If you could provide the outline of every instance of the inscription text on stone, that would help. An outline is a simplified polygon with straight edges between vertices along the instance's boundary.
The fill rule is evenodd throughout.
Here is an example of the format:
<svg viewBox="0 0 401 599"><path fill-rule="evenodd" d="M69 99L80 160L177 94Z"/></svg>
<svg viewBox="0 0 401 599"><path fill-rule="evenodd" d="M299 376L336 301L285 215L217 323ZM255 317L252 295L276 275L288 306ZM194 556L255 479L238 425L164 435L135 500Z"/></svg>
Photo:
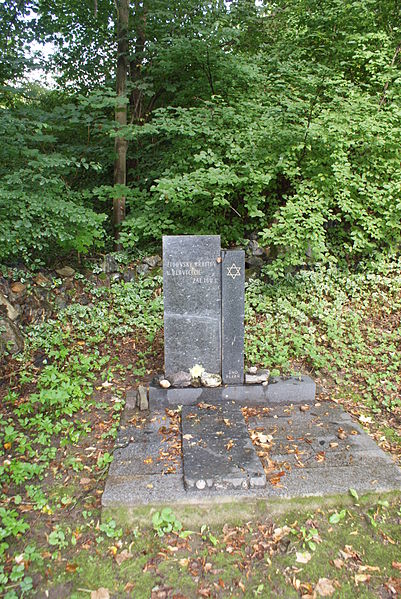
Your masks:
<svg viewBox="0 0 401 599"><path fill-rule="evenodd" d="M215 274L207 275L204 274L203 269L209 269L215 266L212 261L167 261L165 275L172 277L192 277L193 283L212 283L216 281Z"/></svg>

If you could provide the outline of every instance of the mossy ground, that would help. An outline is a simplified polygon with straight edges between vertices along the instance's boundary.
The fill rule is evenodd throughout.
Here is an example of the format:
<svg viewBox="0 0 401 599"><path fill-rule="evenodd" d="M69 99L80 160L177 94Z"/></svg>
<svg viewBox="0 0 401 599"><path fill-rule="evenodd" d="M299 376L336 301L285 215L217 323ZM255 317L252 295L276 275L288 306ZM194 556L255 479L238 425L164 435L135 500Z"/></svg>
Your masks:
<svg viewBox="0 0 401 599"><path fill-rule="evenodd" d="M120 538L102 540L76 552L54 553L52 562L41 585L41 592L62 593L67 589L72 598L79 599L102 587L108 590L110 597L134 597L139 599L166 597L298 597L319 596L319 580L327 578L332 597L391 597L401 590L400 542L401 506L399 494L385 496L371 495L359 499L338 497L327 503L323 500L318 508L315 502L282 502L280 512L239 524L223 524L209 528L206 519L203 533L198 528L184 540L177 534L170 534L159 537L150 526L124 531ZM338 523L330 523L334 513L341 514L346 511ZM299 562L299 553L310 560L306 563ZM307 541L311 530L313 534L312 549Z"/></svg>

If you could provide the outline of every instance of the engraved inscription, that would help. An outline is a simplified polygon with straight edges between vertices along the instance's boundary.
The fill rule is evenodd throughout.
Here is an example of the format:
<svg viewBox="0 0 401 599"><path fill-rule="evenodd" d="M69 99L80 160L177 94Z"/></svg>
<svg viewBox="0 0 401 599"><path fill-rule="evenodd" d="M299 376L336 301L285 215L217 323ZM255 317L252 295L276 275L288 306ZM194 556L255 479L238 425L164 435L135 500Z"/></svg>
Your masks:
<svg viewBox="0 0 401 599"><path fill-rule="evenodd" d="M216 277L214 273L209 274L205 274L205 270L214 268L215 264L211 261L166 261L165 268L166 266L165 274L170 277L190 277L194 283L212 283L216 282Z"/></svg>
<svg viewBox="0 0 401 599"><path fill-rule="evenodd" d="M238 371L236 370L229 370L227 374L228 377L234 379L238 378L239 379L240 379L240 375Z"/></svg>

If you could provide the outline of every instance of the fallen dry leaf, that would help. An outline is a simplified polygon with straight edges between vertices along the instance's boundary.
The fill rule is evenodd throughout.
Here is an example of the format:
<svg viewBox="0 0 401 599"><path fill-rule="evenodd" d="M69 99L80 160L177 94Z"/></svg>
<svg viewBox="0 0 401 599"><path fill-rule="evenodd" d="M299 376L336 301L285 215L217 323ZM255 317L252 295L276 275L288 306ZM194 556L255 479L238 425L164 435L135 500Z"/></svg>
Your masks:
<svg viewBox="0 0 401 599"><path fill-rule="evenodd" d="M401 562L397 562L393 561L392 563L392 567L396 569L401 571Z"/></svg>
<svg viewBox="0 0 401 599"><path fill-rule="evenodd" d="M347 435L345 431L341 428L339 428L337 433L337 437L341 440L343 440L347 438Z"/></svg>
<svg viewBox="0 0 401 599"><path fill-rule="evenodd" d="M358 584L361 583L367 582L370 580L371 576L370 574L355 574L355 578L354 576L356 586L360 585Z"/></svg>
<svg viewBox="0 0 401 599"><path fill-rule="evenodd" d="M115 560L119 566L125 561L133 557L131 553L126 549L124 549L124 550L117 554L116 553Z"/></svg>
<svg viewBox="0 0 401 599"><path fill-rule="evenodd" d="M331 596L335 591L335 589L331 580L327 578L320 578L315 588L315 592L319 595L325 597Z"/></svg>
<svg viewBox="0 0 401 599"><path fill-rule="evenodd" d="M77 569L78 568L78 564L72 563L67 563L65 568L66 572L70 573L74 573Z"/></svg>
<svg viewBox="0 0 401 599"><path fill-rule="evenodd" d="M394 540L385 533L383 531L379 531L381 536L383 537L383 539L393 545L397 544L396 543Z"/></svg>
<svg viewBox="0 0 401 599"><path fill-rule="evenodd" d="M389 590L391 594L397 597L401 595L401 578L396 578L392 577L385 583L385 587Z"/></svg>
<svg viewBox="0 0 401 599"><path fill-rule="evenodd" d="M270 483L274 485L278 486L282 477L285 476L285 472L283 471L279 471L281 472L275 472L273 475L269 480Z"/></svg>
<svg viewBox="0 0 401 599"><path fill-rule="evenodd" d="M258 430L253 429L249 431L250 436L252 440L256 445L260 445L269 444L273 440L273 436L270 434L266 434Z"/></svg>
<svg viewBox="0 0 401 599"><path fill-rule="evenodd" d="M291 531L291 529L288 525L283 527L274 529L273 534L273 541L277 543L279 541L284 537L288 535Z"/></svg>
<svg viewBox="0 0 401 599"><path fill-rule="evenodd" d="M359 554L353 549L351 545L346 545L343 550L339 550L339 553L342 558L346 561L346 560L351 559L360 560Z"/></svg>
<svg viewBox="0 0 401 599"><path fill-rule="evenodd" d="M358 570L358 572L364 572L368 571L373 572L380 572L380 567L376 566L364 565L359 565Z"/></svg>
<svg viewBox="0 0 401 599"><path fill-rule="evenodd" d="M94 591L91 591L91 599L110 599L110 597L109 590L103 587L100 587L100 588Z"/></svg>
<svg viewBox="0 0 401 599"><path fill-rule="evenodd" d="M343 567L344 563L343 559L337 558L333 560L333 562L334 566L338 569L341 569Z"/></svg>
<svg viewBox="0 0 401 599"><path fill-rule="evenodd" d="M309 562L312 557L311 553L307 551L303 552L296 552L296 561L299 563L305 564Z"/></svg>
<svg viewBox="0 0 401 599"><path fill-rule="evenodd" d="M133 589L135 585L133 583L129 582L125 585L124 590L124 591L128 593L133 590Z"/></svg>

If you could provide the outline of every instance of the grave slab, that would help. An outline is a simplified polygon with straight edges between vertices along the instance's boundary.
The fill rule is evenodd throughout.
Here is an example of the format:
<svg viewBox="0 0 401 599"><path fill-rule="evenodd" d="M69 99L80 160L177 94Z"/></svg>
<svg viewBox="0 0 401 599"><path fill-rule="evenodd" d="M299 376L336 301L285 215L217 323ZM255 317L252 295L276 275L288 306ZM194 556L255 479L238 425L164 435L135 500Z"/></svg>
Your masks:
<svg viewBox="0 0 401 599"><path fill-rule="evenodd" d="M365 462L361 464L346 466L326 466L322 468L307 468L299 469L293 468L282 480L280 485L268 485L270 499L277 497L290 498L314 496L319 497L342 494L348 495L350 487L354 489L360 494L371 492L387 492L395 490L401 490L401 471L392 464L383 464L383 462Z"/></svg>
<svg viewBox="0 0 401 599"><path fill-rule="evenodd" d="M184 439L183 452L184 470L189 456L189 466L193 462L194 486L185 485L183 468L179 459L173 472L168 473L160 468L156 458L166 447L160 429L169 424L169 418L161 411L156 417L152 414L140 414L126 423L136 441L116 452L107 480L102 502L106 514L124 522L137 520L139 514L145 514L148 522L151 511L166 505L171 506L176 514L187 513L190 527L195 505L204 522L217 519L220 512L225 522L231 509L222 507L234 502L246 518L255 508L269 510L273 501L311 496L322 497L348 493L351 486L359 493L401 491L401 471L390 455L383 452L367 434L335 403L323 402L302 413L297 406L281 406L254 408L259 417L253 415L248 421L249 430L255 430L255 423L266 435L280 422L280 438L274 432L271 447L266 457L261 456L260 465L249 458L249 441L239 431L241 427L240 406L233 404L219 404L218 418L206 424L199 420L196 407L183 407L183 422L185 431L185 415L196 415L186 420L192 424L191 438ZM338 448L322 449L320 441L326 442L337 434L339 424L359 433L338 441ZM220 461L222 455L228 474L221 477L211 465L212 460ZM218 435L224 418L235 423L234 427L227 425L223 435ZM290 440L298 436L304 438L309 429L308 443ZM318 418L324 425L324 436L315 426ZM156 459L156 466L152 463L145 465L143 461L153 455ZM195 485L198 480L205 481L205 488L200 491ZM139 424L139 437L131 428L136 420ZM253 463L257 465L256 476L252 482L251 475ZM297 462L294 445L300 450L297 456L303 466ZM326 454L321 462L317 457L322 450ZM266 473L261 474L262 463L267 467ZM150 431L144 439L139 440L146 430ZM228 442L233 440L233 446L227 451ZM150 446L154 448L152 455L146 450ZM237 459L241 461L240 467L235 469ZM189 448L189 442L200 444ZM246 473L240 468L244 466L249 469ZM276 476L282 471L278 481Z"/></svg>
<svg viewBox="0 0 401 599"><path fill-rule="evenodd" d="M164 413L152 413L151 418L143 418L143 422L140 420L134 424L128 420L123 424L121 424L116 437L115 444L115 448L125 447L130 443L150 443L156 433L156 435L169 424L169 420Z"/></svg>
<svg viewBox="0 0 401 599"><path fill-rule="evenodd" d="M184 430L197 439L213 442L214 439L221 438L227 442L231 439L240 439L249 437L248 430L245 424L241 410L239 406L232 402L226 403L212 404L201 403L194 407L185 407L182 412L182 430L184 435ZM190 427L191 431L187 431Z"/></svg>
<svg viewBox="0 0 401 599"><path fill-rule="evenodd" d="M109 470L109 475L114 478L132 476L144 476L158 474L162 474L165 468L163 464L158 459L160 456L160 445L156 444L140 443L141 444L132 443L125 448L114 451L114 458Z"/></svg>
<svg viewBox="0 0 401 599"><path fill-rule="evenodd" d="M184 484L187 489L196 489L201 490L208 489L247 488L262 487L267 483L263 468L252 443L239 406L232 404L223 407L221 404L209 405L202 407L183 407L182 412L183 453L184 465Z"/></svg>

